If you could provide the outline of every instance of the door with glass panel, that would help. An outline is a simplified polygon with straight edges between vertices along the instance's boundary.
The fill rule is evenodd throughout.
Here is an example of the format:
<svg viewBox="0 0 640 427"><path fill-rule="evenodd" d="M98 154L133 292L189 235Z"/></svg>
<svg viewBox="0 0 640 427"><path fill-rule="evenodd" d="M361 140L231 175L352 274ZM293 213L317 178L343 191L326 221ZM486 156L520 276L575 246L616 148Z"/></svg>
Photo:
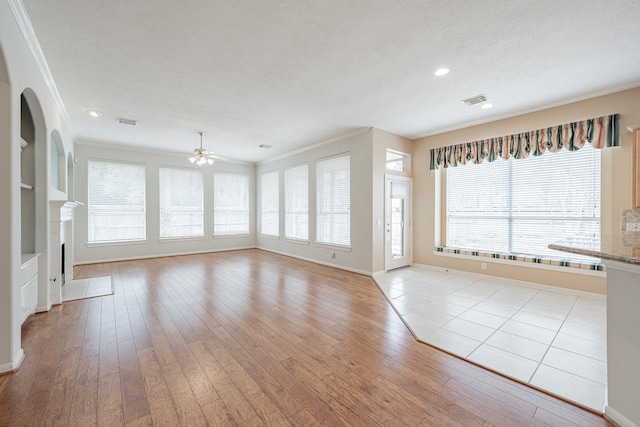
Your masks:
<svg viewBox="0 0 640 427"><path fill-rule="evenodd" d="M411 195L412 179L406 177L386 175L385 181L385 270L389 270L411 265L412 261L411 250Z"/></svg>

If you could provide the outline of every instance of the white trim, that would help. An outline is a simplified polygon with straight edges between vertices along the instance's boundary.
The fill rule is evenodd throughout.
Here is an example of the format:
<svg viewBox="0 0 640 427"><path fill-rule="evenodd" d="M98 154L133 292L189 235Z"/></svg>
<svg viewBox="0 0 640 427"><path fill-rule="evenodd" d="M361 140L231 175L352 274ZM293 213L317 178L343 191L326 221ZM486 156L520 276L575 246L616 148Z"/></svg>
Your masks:
<svg viewBox="0 0 640 427"><path fill-rule="evenodd" d="M285 237L285 242L288 242L296 244L305 245L309 245L310 243L311 242L307 239L300 239L289 237Z"/></svg>
<svg viewBox="0 0 640 427"><path fill-rule="evenodd" d="M41 48L34 30L28 15L21 0L8 0L9 7L11 9L17 24L45 82L60 113L70 135L70 140L74 140L75 138L70 118L58 90L47 62Z"/></svg>
<svg viewBox="0 0 640 427"><path fill-rule="evenodd" d="M148 239L143 239L139 240L128 240L116 241L94 242L86 242L86 248L115 246L128 245L144 244L148 243Z"/></svg>
<svg viewBox="0 0 640 427"><path fill-rule="evenodd" d="M408 176L389 174L387 170L384 175L384 212L383 216L384 220L383 224L384 242L383 247L385 272L397 268L402 268L413 264L414 243L413 232L413 208L414 204L413 195L413 178ZM409 207L405 212L407 219L407 225L404 227L409 230L406 234L406 239L409 243L406 243L408 254L401 259L406 259L407 264L401 265L397 265L401 262L394 262L390 257L391 248L390 243L390 231L387 227L387 224L390 219L388 215L391 215L390 209L391 189L391 185L394 181L407 182L409 186L409 195L407 199Z"/></svg>
<svg viewBox="0 0 640 427"><path fill-rule="evenodd" d="M280 236L278 235L274 235L264 234L260 233L258 237L272 240L280 240Z"/></svg>
<svg viewBox="0 0 640 427"><path fill-rule="evenodd" d="M275 250L258 246L257 245L256 249L262 250L293 258L302 260L317 264L335 268L359 274L365 275L371 277L372 273L367 271L352 268L336 264L320 261L316 259L304 257L289 253Z"/></svg>
<svg viewBox="0 0 640 427"><path fill-rule="evenodd" d="M604 418L608 420L621 427L638 427L638 425L634 423L619 412L607 405L604 411Z"/></svg>
<svg viewBox="0 0 640 427"><path fill-rule="evenodd" d="M22 347L18 352L14 358L12 362L0 365L0 374L9 373L13 372L19 369L25 357Z"/></svg>
<svg viewBox="0 0 640 427"><path fill-rule="evenodd" d="M563 272L572 274L576 274L599 277L606 277L606 272L604 271L593 270L582 268L559 266L548 264L522 261L505 259L461 254L450 253L446 252L434 251L434 255L470 260L486 263L490 263L505 264L515 266L528 268L549 270Z"/></svg>
<svg viewBox="0 0 640 427"><path fill-rule="evenodd" d="M269 163L296 155L302 153L319 148L320 147L346 139L364 134L368 132L373 128L368 127L367 128L358 130L344 135L317 143L309 146L303 147L297 150L291 151L284 154L273 157L256 163L258 166Z"/></svg>
<svg viewBox="0 0 640 427"><path fill-rule="evenodd" d="M200 236L196 236L174 237L162 237L157 239L159 243L173 243L183 241L204 241L206 236L202 235Z"/></svg>
<svg viewBox="0 0 640 427"><path fill-rule="evenodd" d="M315 246L321 248L340 250L339 251L351 252L352 248L351 246L336 245L328 243L322 242L315 242Z"/></svg>
<svg viewBox="0 0 640 427"><path fill-rule="evenodd" d="M252 249L256 249L256 246L247 246L245 247L241 247L217 249L212 249L200 251L196 251L178 252L162 254L145 255L126 257L99 259L82 261L74 262L74 266L102 263L124 261L159 258L168 257L190 255L195 255L199 254L220 252Z"/></svg>
<svg viewBox="0 0 640 427"><path fill-rule="evenodd" d="M252 234L250 233L244 233L240 234L223 234L215 235L217 234L212 235L212 239L221 239L240 238L244 238L252 236Z"/></svg>
<svg viewBox="0 0 640 427"><path fill-rule="evenodd" d="M186 160L190 154L190 153L161 150L150 147L141 147L97 141L84 139L73 142L76 144L91 147L110 149L110 150L121 148L130 151L139 152L147 154L152 153L162 155L167 155L175 157L180 157ZM228 163L252 166L256 165L255 163L229 159L225 158L224 160L216 158L214 163ZM183 168L190 169L195 169L199 167L187 166ZM170 167L182 168L183 166L173 166L167 166Z"/></svg>
<svg viewBox="0 0 640 427"><path fill-rule="evenodd" d="M381 270L379 271L374 272L370 275L373 277L376 277L381 276L387 273L386 272L385 270Z"/></svg>

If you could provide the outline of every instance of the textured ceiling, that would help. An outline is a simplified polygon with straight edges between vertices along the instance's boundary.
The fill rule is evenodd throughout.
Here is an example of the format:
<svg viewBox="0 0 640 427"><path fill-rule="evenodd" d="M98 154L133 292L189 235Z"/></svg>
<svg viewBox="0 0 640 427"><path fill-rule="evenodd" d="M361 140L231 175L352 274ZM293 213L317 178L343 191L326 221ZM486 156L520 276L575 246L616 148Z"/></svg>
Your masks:
<svg viewBox="0 0 640 427"><path fill-rule="evenodd" d="M640 0L437 1L433 0L180 0L22 0L79 139L188 153L198 144L198 130L205 130L204 145L222 156L253 163L371 126L411 138L415 138L640 85ZM486 110L467 106L460 100L483 93L495 107ZM137 128L117 123L116 116L140 121ZM452 70L448 76L438 78L432 73L442 65ZM103 112L97 120L86 113L87 108ZM261 143L274 146L269 150L257 148Z"/></svg>

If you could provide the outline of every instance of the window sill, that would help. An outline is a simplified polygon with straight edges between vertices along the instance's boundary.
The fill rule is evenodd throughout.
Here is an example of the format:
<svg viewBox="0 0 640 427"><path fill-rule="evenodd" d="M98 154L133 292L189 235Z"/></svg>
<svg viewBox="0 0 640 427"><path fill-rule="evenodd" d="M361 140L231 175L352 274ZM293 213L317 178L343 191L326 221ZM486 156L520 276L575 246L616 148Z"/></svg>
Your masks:
<svg viewBox="0 0 640 427"><path fill-rule="evenodd" d="M149 242L145 239L141 240L137 240L117 241L99 242L87 243L86 246L87 248L100 247L118 246L127 245L136 245L145 244Z"/></svg>
<svg viewBox="0 0 640 427"><path fill-rule="evenodd" d="M259 236L260 238L264 238L274 240L280 240L280 237L275 235L260 234Z"/></svg>
<svg viewBox="0 0 640 427"><path fill-rule="evenodd" d="M292 243L303 245L309 245L309 240L300 239L292 238L285 237L285 241Z"/></svg>
<svg viewBox="0 0 640 427"><path fill-rule="evenodd" d="M166 243L186 241L201 241L205 240L204 236L193 236L191 237L172 237L160 238L159 237L158 242L162 243Z"/></svg>
<svg viewBox="0 0 640 427"><path fill-rule="evenodd" d="M348 252L351 252L352 249L351 246L334 245L326 243L316 242L315 245L317 247L331 249Z"/></svg>
<svg viewBox="0 0 640 427"><path fill-rule="evenodd" d="M511 265L517 265L530 268L537 268L556 271L602 277L606 277L605 265L598 261L579 261L560 258L548 257L539 257L528 255L487 252L445 247L436 247L433 254L437 256L443 256L478 261Z"/></svg>
<svg viewBox="0 0 640 427"><path fill-rule="evenodd" d="M252 235L249 233L245 233L241 234L231 234L215 235L211 237L214 239L223 239L238 238L249 237Z"/></svg>

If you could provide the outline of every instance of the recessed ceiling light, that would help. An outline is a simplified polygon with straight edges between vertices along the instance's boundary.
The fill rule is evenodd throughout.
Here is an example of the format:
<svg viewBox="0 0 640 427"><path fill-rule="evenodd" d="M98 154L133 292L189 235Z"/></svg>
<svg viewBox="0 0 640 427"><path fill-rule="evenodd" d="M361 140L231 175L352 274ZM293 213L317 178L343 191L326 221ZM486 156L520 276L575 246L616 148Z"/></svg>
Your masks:
<svg viewBox="0 0 640 427"><path fill-rule="evenodd" d="M493 107L494 106L490 103L486 103L481 106L482 109L488 109Z"/></svg>
<svg viewBox="0 0 640 427"><path fill-rule="evenodd" d="M435 74L434 72L435 76L443 76L449 73L450 71L449 69L445 68L441 68L437 70L436 69Z"/></svg>
<svg viewBox="0 0 640 427"><path fill-rule="evenodd" d="M87 113L96 118L102 116L102 113L96 110L90 110L92 109L88 110L87 109Z"/></svg>

